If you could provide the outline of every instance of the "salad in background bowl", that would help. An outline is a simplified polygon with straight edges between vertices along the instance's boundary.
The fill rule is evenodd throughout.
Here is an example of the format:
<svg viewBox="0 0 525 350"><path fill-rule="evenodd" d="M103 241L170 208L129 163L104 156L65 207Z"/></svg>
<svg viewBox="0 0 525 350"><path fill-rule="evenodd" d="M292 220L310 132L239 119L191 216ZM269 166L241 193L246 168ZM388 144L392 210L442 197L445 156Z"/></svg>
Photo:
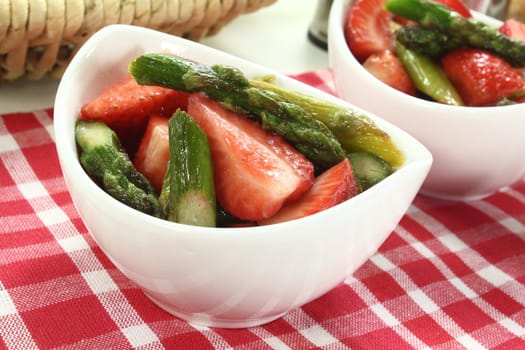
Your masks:
<svg viewBox="0 0 525 350"><path fill-rule="evenodd" d="M431 170L421 189L421 193L435 197L454 200L473 200L483 198L523 177L525 173L523 154L525 143L521 130L525 127L524 79L525 43L521 41L523 24L512 20L504 23L470 10L459 1L446 1L447 5L456 11L433 3L416 0L366 0L358 1L336 0L332 6L329 22L329 57L338 94L341 98L379 115L408 131L429 148L434 158ZM417 38L417 43L413 45L406 42L407 38ZM460 27L469 27L468 33L460 32ZM468 35L470 43L462 43ZM481 35L471 35L478 30Z"/></svg>
<svg viewBox="0 0 525 350"><path fill-rule="evenodd" d="M432 157L426 148L406 132L375 115L276 72L197 43L148 29L133 26L113 25L100 30L83 45L68 67L60 83L55 102L54 121L57 149L63 174L74 203L91 236L120 271L138 285L153 302L174 315L193 323L210 326L232 328L255 326L271 321L329 291L351 274L374 253L395 227L413 200L430 168ZM165 183L147 174L147 192L136 191L146 172L143 168L136 175L137 154L141 154L140 145L130 146L129 126L156 124L157 118L168 118L168 133L189 129L197 145L190 153L207 143L212 153L201 152L195 157L187 157L185 164L211 159L215 196L218 206L228 206L217 185L226 179L217 164L223 164L214 152L231 159L220 140L225 131L216 126L219 120L236 131L232 133L252 145L245 132L237 131L247 122L230 116L244 110L224 112L224 106L238 106L235 100L210 101L210 97L228 90L230 85L220 85L220 90L176 93L189 95L189 102L175 103L176 113L163 116L163 110L149 110L147 118L135 124L126 119L123 129L110 121L107 115L123 117L110 108L122 106L121 100L95 105L124 84L123 94L146 85L155 91L139 98L141 104L157 96L171 96L173 89L191 89L172 83L179 78L191 76L194 84L198 72L218 73L229 82L245 84L247 77L250 85L234 90L236 96L244 96L246 88L259 92L278 87L271 96L292 92L347 112L366 122L363 126L376 128L389 140L400 157L391 174L379 182L320 211L272 223L268 214L262 219L219 225L217 219L192 221L178 211L172 215L156 206ZM169 139L169 165L164 159L166 174L174 163L184 162L185 149L191 142L171 148L176 140L184 140L185 135ZM331 166L315 161L312 183L294 192L296 197L286 202L300 201ZM115 165L133 172L134 176L97 175L100 168L92 164ZM275 152L252 169L273 162L275 158L303 159L288 149ZM135 206L119 193L124 188L139 192L144 200ZM178 75L172 71L159 72L174 62L188 68L199 68L191 73ZM290 176L261 192L275 194L277 189L297 182L297 176ZM198 117L204 108L212 108L217 118L207 119L211 126ZM260 137L279 149L285 136L264 136ZM289 101L278 104L284 112L303 110ZM237 207L250 211L262 203L247 200ZM247 167L241 166L231 171L232 182L245 171ZM183 211L201 214L200 208L193 212L193 205L181 205ZM168 60L167 66L150 63L159 58ZM252 146L230 151L254 153ZM262 129L250 122L255 134L260 135ZM254 79L272 76L271 83ZM167 78L161 82L153 82L155 75ZM154 134L144 130L139 140ZM179 128L169 128L172 121L181 123ZM263 107L261 117L273 116ZM105 111L100 118L94 117L101 109ZM347 175L349 163L343 155ZM247 192L243 187L237 186L238 192ZM116 183L118 190L107 190ZM209 194L210 187L200 190ZM237 122L227 123L230 117Z"/></svg>

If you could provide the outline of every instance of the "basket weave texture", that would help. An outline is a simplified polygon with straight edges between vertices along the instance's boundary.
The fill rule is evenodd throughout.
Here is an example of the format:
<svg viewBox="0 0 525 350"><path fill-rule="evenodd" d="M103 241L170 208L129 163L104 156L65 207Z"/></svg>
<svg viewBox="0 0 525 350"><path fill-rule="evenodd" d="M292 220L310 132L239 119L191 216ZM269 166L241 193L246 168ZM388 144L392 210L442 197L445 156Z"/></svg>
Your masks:
<svg viewBox="0 0 525 350"><path fill-rule="evenodd" d="M103 27L112 24L128 24L146 27L197 41L206 36L215 34L225 25L238 16L255 11L277 0L53 0L0 0L0 82L13 81L23 77L33 80L38 80L46 76L60 78L69 62L76 52L90 36Z"/></svg>

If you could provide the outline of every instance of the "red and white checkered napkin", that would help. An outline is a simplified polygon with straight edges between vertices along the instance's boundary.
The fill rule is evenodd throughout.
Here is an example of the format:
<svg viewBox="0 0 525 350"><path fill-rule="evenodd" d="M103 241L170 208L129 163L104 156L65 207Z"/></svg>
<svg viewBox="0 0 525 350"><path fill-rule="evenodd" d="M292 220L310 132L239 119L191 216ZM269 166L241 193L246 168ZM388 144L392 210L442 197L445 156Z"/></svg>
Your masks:
<svg viewBox="0 0 525 350"><path fill-rule="evenodd" d="M30 113L8 114L0 117L0 349L128 349L362 349L514 349L525 348L525 181L521 181L480 202L458 203L418 197L396 229L373 257L352 276L329 293L269 324L249 329L227 330L193 326L166 313L150 302L141 291L112 265L91 239L73 206L61 174L53 140L51 109ZM296 78L327 91L332 91L330 71L322 70L301 75Z"/></svg>

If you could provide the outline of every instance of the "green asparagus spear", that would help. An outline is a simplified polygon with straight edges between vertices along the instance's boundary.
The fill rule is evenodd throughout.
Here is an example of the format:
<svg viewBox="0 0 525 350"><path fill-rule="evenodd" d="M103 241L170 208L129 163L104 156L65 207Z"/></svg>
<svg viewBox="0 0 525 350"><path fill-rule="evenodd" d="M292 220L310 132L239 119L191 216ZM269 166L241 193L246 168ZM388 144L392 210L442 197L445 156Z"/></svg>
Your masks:
<svg viewBox="0 0 525 350"><path fill-rule="evenodd" d="M426 56L406 48L398 41L395 47L396 54L401 61L404 67L417 89L438 102L451 105L463 105L462 99L438 63Z"/></svg>
<svg viewBox="0 0 525 350"><path fill-rule="evenodd" d="M282 97L300 106L305 110L311 113L312 116L325 124L337 138L347 153L354 152L367 152L372 153L388 162L392 167L397 168L403 163L404 159L402 154L392 140L389 135L379 128L369 117L354 110L308 96L304 94L285 89L271 82L272 77L264 77L264 79L251 80L251 84L262 89L273 91Z"/></svg>
<svg viewBox="0 0 525 350"><path fill-rule="evenodd" d="M451 38L435 28L429 27L422 25L408 25L406 26L400 26L394 32L396 39L408 49L430 57L434 59L440 59L445 53L461 46L461 43L455 38Z"/></svg>
<svg viewBox="0 0 525 350"><path fill-rule="evenodd" d="M81 150L80 161L87 173L110 195L131 207L148 214L158 217L164 216L153 187L149 181L139 172L135 169L127 154L122 147L115 132L102 122L98 121L79 120L76 125L75 132L76 140Z"/></svg>
<svg viewBox="0 0 525 350"><path fill-rule="evenodd" d="M161 194L159 200L168 220L189 225L216 227L216 204L211 155L206 135L194 120L185 112L178 109L170 119L169 124L169 140L170 156Z"/></svg>
<svg viewBox="0 0 525 350"><path fill-rule="evenodd" d="M367 152L356 152L347 154L352 166L353 172L361 191L365 190L380 182L393 173L394 169L386 162L382 159L374 155Z"/></svg>
<svg viewBox="0 0 525 350"><path fill-rule="evenodd" d="M416 22L422 25L436 28L441 31L455 41L457 40L465 46L487 50L495 54L500 56L515 67L525 67L525 42L519 41L502 34L496 29L474 18L466 18L455 12L439 4L424 0L388 0L384 5L387 10L394 14Z"/></svg>
<svg viewBox="0 0 525 350"><path fill-rule="evenodd" d="M183 58L168 54L157 53L141 55L129 64L129 71L139 84L152 85L158 85L188 92L203 92L229 109L246 114L261 123L263 127L281 136L302 153L313 163L318 171L324 170L336 164L346 157L346 153L338 140L324 124L314 118L302 108L281 98L276 93L251 86L249 82L239 70L235 68L221 65L208 66L187 60Z"/></svg>

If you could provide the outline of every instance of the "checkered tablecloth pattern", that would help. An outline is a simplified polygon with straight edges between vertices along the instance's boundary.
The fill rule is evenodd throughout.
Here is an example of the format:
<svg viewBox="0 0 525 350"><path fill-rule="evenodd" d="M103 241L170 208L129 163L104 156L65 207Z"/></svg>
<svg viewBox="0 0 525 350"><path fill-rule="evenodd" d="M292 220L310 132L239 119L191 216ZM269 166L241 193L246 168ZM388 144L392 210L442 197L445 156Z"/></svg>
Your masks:
<svg viewBox="0 0 525 350"><path fill-rule="evenodd" d="M53 138L53 110L0 115L0 349L360 349L524 349L525 342L525 179L484 200L464 203L442 201L418 196L398 226L375 255L343 283L323 296L266 325L247 329L228 330L194 326L172 316L151 303L136 286L121 274L104 255L88 234L72 203L61 174ZM334 92L329 69L301 74L295 77L328 92Z"/></svg>

